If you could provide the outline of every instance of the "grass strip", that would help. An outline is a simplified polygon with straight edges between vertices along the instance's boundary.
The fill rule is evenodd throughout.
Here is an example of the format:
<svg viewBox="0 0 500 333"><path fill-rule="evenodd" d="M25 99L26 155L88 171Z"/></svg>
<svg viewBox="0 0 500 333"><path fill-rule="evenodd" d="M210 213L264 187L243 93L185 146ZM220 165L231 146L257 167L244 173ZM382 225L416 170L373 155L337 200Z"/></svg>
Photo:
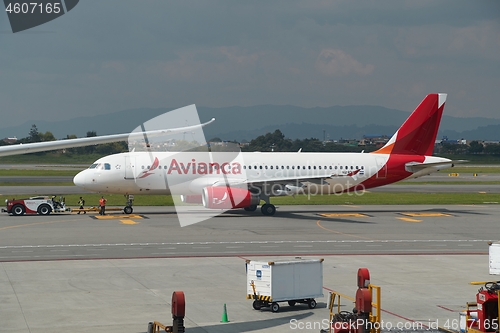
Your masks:
<svg viewBox="0 0 500 333"><path fill-rule="evenodd" d="M0 169L0 176L8 177L12 176L13 177L36 176L38 177L65 176L70 176L74 177L78 173L84 169L66 170L43 170L21 169Z"/></svg>
<svg viewBox="0 0 500 333"><path fill-rule="evenodd" d="M496 204L500 203L500 193L403 193L387 192L379 193L370 192L358 195L351 194L315 196L299 195L292 197L279 197L271 198L271 202L276 205L387 205L437 205L445 205ZM173 201L171 196L161 195L135 195L134 206L173 206ZM80 196L84 198L88 207L94 206L98 206L100 194L73 194L64 196L68 206L76 206ZM126 202L124 195L104 195L108 202L108 206L124 206ZM0 195L0 199L27 198L33 195Z"/></svg>
<svg viewBox="0 0 500 333"><path fill-rule="evenodd" d="M461 173L474 174L472 173L481 174L496 174L500 173L500 168L496 165L492 166L462 166L445 169L438 172L440 174Z"/></svg>

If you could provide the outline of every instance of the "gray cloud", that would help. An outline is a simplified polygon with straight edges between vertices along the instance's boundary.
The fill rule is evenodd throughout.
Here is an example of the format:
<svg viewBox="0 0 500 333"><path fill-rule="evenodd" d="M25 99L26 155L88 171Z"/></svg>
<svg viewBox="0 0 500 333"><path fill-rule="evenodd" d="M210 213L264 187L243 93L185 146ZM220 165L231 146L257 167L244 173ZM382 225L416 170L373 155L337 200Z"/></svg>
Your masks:
<svg viewBox="0 0 500 333"><path fill-rule="evenodd" d="M348 1L184 1L180 2L121 0L85 0L63 17L32 30L50 32L9 34L6 15L0 22L2 51L0 55L0 96L4 114L14 115L3 119L4 126L48 117L68 119L84 114L92 115L139 107L178 107L194 103L207 106L274 104L288 104L304 106L367 104L410 110L429 92L441 91L449 93L447 115L498 117L497 97L500 84L499 54L500 50L500 4L496 1Z"/></svg>

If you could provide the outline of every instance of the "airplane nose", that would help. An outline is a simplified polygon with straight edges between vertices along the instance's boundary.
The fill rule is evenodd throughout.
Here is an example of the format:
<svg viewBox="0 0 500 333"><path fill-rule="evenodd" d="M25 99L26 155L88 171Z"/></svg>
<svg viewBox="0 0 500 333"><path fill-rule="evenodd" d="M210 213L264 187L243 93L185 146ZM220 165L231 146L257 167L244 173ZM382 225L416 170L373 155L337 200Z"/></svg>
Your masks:
<svg viewBox="0 0 500 333"><path fill-rule="evenodd" d="M80 187L84 187L86 183L86 176L84 171L80 171L74 178L73 181L75 185Z"/></svg>

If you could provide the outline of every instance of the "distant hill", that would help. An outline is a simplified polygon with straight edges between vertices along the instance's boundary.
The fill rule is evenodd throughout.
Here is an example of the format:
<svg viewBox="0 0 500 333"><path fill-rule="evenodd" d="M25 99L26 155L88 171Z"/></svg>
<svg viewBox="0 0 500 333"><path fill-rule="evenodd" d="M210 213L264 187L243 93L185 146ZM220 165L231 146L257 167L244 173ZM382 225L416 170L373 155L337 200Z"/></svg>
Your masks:
<svg viewBox="0 0 500 333"><path fill-rule="evenodd" d="M495 125L481 126L475 129L462 131L462 132L453 131L453 130L440 131L440 138L444 135L448 136L448 138L453 139L458 139L477 140L481 140L500 141L500 125Z"/></svg>
<svg viewBox="0 0 500 333"><path fill-rule="evenodd" d="M300 139L313 137L323 139L324 133L326 137L333 140L343 138L358 139L365 135L371 135L378 134L391 136L410 114L408 112L376 106L341 106L306 108L284 105L259 105L261 106L212 108L206 107L197 107L201 121L206 121L213 117L217 118L216 122L205 128L206 138L219 137L224 140L250 140L259 135L279 129L288 137L294 139ZM100 116L86 117L80 117L64 121L28 121L20 126L0 128L0 137L8 137L15 136L19 138L27 136L32 124L36 124L40 132L50 131L58 138L63 138L73 133L79 137L85 136L87 131L96 131L98 135L130 132L139 125L148 120L173 109L169 108L154 109L148 108L140 108L121 111ZM469 139L500 140L500 119L478 118L462 118L447 116L443 116L442 122L438 136L446 135L451 139L465 138Z"/></svg>

